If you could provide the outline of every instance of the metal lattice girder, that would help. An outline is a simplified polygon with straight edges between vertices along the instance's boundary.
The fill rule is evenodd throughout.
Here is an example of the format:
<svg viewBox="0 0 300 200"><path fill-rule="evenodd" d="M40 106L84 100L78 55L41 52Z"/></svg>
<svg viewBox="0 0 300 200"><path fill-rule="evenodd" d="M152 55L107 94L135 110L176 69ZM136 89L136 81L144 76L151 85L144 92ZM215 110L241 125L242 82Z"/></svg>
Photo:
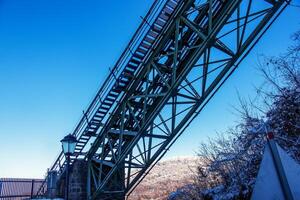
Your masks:
<svg viewBox="0 0 300 200"><path fill-rule="evenodd" d="M110 112L119 106L119 102L125 94L128 86L133 82L137 72L149 58L153 53L156 47L160 42L163 33L168 27L172 19L185 3L184 1L174 0L154 0L153 4L145 16L142 22L112 69L109 68L110 72L99 90L87 109L83 112L83 116L72 133L76 137L78 141L76 145L75 152L71 157L71 166L76 159L81 159L85 157L85 153L89 150L90 145L94 140L102 126L108 121ZM51 172L54 170L58 172L58 178L62 176L66 168L66 160L62 150L58 157L50 168ZM44 194L43 190L46 186L47 177L37 193L38 197Z"/></svg>
<svg viewBox="0 0 300 200"><path fill-rule="evenodd" d="M137 73L132 84L127 88L126 93L105 124L99 131L97 136L86 157L89 163L88 188L89 198L96 198L119 193L124 195L130 193L156 162L164 155L166 151L199 113L224 82L232 73L276 18L287 5L285 0L218 0L196 1L185 1L185 4L173 19L168 29L164 32L163 37L150 58ZM116 191L107 185L117 184L113 179L119 174L124 174L118 181L119 186ZM109 166L109 170L103 172L103 168Z"/></svg>

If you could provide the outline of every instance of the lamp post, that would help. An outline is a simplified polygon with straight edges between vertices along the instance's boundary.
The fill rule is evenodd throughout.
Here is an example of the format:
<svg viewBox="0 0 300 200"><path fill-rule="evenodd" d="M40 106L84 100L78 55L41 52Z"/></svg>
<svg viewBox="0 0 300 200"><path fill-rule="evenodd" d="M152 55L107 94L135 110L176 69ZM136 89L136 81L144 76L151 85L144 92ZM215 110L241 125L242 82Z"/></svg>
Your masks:
<svg viewBox="0 0 300 200"><path fill-rule="evenodd" d="M66 178L65 195L65 199L67 200L69 199L68 195L69 197L69 170L70 160L70 156L74 154L75 149L77 141L76 137L74 135L70 134L66 136L61 140L62 146L63 151L66 157L67 164L66 169Z"/></svg>

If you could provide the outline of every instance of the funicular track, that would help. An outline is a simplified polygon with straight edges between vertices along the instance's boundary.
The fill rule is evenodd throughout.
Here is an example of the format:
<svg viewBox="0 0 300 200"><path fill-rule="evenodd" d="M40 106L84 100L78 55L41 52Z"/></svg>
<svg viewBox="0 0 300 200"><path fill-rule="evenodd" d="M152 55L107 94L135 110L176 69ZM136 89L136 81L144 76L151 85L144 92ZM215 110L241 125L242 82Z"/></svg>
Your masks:
<svg viewBox="0 0 300 200"><path fill-rule="evenodd" d="M136 34L112 71L83 117L73 134L79 139L73 160L83 158L88 161L88 199L111 199L129 194L151 169L200 112L224 82L232 73L286 6L288 2L281 0L208 0L203 1L185 0L155 1L140 27L146 27L145 34L135 39ZM61 175L64 171L65 163L62 152L51 169L57 170ZM131 49L131 42L136 41L135 47ZM91 147L86 146L92 141ZM129 56L124 57L126 51ZM150 16L155 16L151 21Z"/></svg>

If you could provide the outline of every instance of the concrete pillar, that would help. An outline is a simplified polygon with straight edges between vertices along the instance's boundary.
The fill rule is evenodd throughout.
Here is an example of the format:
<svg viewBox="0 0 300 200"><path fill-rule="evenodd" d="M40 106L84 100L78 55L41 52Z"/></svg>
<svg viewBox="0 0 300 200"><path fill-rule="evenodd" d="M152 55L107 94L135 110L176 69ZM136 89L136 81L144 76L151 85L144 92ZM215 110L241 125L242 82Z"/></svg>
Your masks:
<svg viewBox="0 0 300 200"><path fill-rule="evenodd" d="M55 198L57 194L57 171L53 170L54 171L50 171L48 172L47 187L47 194L48 198Z"/></svg>

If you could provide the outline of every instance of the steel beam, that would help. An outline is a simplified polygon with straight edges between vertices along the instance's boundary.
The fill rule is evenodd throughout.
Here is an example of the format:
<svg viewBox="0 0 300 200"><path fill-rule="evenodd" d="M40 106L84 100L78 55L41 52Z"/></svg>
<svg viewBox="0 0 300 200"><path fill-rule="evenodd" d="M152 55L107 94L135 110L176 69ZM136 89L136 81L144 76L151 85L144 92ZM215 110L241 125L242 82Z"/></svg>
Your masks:
<svg viewBox="0 0 300 200"><path fill-rule="evenodd" d="M105 162L111 163L111 169L103 176L92 176L90 172L89 184L94 185L94 191L89 193L89 199L95 199L104 194L112 194L118 191L107 190L107 185L111 184L113 179L120 171L124 171L124 179L119 180L124 186L124 193L129 194L167 150L199 113L256 43L278 15L286 7L286 2L282 0L276 1L261 1L257 3L250 0L236 0L226 1L220 0L194 1L190 0L177 13L163 35L161 41L156 47L154 54L143 66L121 100L120 105L115 108L108 121L104 124L86 157L87 160L99 160L98 166L91 166L89 170L97 168L100 172ZM112 129L118 130L119 137L112 137ZM130 137L125 137L130 133ZM107 148L98 148L102 146Z"/></svg>

